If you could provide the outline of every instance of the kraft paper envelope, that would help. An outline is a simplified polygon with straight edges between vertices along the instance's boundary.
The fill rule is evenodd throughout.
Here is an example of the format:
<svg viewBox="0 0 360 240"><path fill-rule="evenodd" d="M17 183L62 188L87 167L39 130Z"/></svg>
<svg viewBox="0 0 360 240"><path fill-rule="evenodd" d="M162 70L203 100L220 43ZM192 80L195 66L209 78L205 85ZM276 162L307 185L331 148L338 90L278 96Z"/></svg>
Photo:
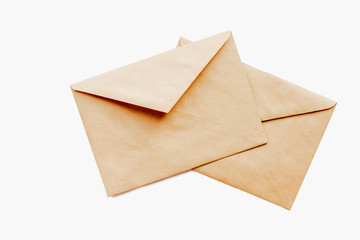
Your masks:
<svg viewBox="0 0 360 240"><path fill-rule="evenodd" d="M268 140L267 144L252 149L194 169L198 172L240 189L290 210L325 130L336 105L334 101L321 96L245 64L244 65L250 85ZM185 45L191 41L181 38L177 46Z"/></svg>
<svg viewBox="0 0 360 240"><path fill-rule="evenodd" d="M266 143L267 141L246 75L245 69L240 60L231 32L227 31L223 33L201 40L103 74L71 85L76 102L105 187L108 195L115 195L194 168Z"/></svg>

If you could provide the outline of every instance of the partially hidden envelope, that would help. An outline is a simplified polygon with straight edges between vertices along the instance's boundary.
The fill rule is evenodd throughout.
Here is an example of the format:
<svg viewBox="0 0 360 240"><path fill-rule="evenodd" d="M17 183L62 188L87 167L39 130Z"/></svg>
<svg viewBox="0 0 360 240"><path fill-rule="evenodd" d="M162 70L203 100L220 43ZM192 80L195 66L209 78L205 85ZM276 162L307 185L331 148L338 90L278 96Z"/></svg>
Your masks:
<svg viewBox="0 0 360 240"><path fill-rule="evenodd" d="M251 88L268 140L267 144L249 150L194 169L198 172L276 204L290 210L323 135L334 110L336 102L326 98L245 64L244 65ZM181 37L178 46L187 45L190 41Z"/></svg>
<svg viewBox="0 0 360 240"><path fill-rule="evenodd" d="M159 180L235 154L257 146L265 144L267 140L246 74L246 68L241 62L231 32L227 31L223 33L207 38L114 70L103 74L71 85L72 91L106 190L110 197ZM209 167L197 169L206 172Z"/></svg>

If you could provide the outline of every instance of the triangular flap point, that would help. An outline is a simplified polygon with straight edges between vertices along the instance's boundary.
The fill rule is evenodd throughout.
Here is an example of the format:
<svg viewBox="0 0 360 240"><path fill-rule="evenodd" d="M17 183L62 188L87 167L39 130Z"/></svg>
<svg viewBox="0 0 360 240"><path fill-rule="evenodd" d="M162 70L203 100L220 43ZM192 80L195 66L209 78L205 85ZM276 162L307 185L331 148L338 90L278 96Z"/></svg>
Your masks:
<svg viewBox="0 0 360 240"><path fill-rule="evenodd" d="M231 32L227 31L202 40L197 41L180 48L174 49L129 65L114 70L86 80L71 85L72 89L74 90L128 103L163 112L169 112L183 94L229 38Z"/></svg>
<svg viewBox="0 0 360 240"><path fill-rule="evenodd" d="M332 107L337 103L334 101L291 83L280 78L245 64L250 85L262 119L263 121L285 117L307 113L328 109Z"/></svg>

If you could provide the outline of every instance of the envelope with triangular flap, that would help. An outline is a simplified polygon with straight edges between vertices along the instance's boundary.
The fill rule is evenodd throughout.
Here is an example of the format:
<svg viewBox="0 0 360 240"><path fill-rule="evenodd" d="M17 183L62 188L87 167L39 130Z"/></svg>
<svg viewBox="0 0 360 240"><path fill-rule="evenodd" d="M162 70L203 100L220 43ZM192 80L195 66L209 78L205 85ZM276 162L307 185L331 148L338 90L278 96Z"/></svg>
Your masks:
<svg viewBox="0 0 360 240"><path fill-rule="evenodd" d="M241 62L231 32L228 31L175 49L71 85L72 91L107 193L110 197L133 189L243 151L266 143L267 141L257 108L247 79L245 66Z"/></svg>
<svg viewBox="0 0 360 240"><path fill-rule="evenodd" d="M287 209L291 209L301 185L334 110L336 102L257 69L243 63L250 85L268 140L267 144L249 150L194 169L198 172L264 199ZM177 46L185 46L191 41L181 38Z"/></svg>

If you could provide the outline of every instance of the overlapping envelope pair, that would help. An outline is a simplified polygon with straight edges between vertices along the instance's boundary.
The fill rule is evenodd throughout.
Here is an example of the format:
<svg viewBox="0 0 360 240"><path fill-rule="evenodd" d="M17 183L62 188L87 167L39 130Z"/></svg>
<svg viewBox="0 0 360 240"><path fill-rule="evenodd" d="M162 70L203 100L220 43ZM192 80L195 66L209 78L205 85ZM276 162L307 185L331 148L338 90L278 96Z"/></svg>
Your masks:
<svg viewBox="0 0 360 240"><path fill-rule="evenodd" d="M336 105L333 101L241 62L232 34L228 31L194 42L181 38L177 48L146 59L71 85L72 90L108 196L113 196L186 171L193 170L244 191L288 209L292 207L293 203Z"/></svg>

